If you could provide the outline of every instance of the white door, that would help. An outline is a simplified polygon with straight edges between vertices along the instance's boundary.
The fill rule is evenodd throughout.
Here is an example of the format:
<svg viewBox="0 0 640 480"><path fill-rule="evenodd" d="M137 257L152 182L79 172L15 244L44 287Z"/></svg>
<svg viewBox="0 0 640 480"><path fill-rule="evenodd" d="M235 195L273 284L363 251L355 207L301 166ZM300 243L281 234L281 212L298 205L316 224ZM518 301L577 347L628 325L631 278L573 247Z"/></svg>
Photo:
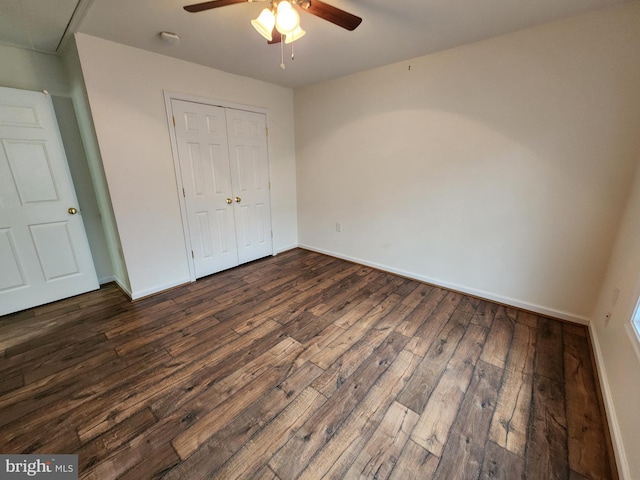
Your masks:
<svg viewBox="0 0 640 480"><path fill-rule="evenodd" d="M226 109L231 169L231 177L234 192L236 231L239 261L245 263L272 254L269 178L265 114L230 109Z"/></svg>
<svg viewBox="0 0 640 480"><path fill-rule="evenodd" d="M225 112L223 108L173 99L171 103L174 116L183 192L184 196L196 278L211 274L238 265L238 259L233 208L233 193L231 183L226 127Z"/></svg>
<svg viewBox="0 0 640 480"><path fill-rule="evenodd" d="M184 197L189 239L196 278L215 273L267 255L272 253L268 163L266 140L266 121L264 115L198 103L172 99L171 105L174 122L182 193Z"/></svg>
<svg viewBox="0 0 640 480"><path fill-rule="evenodd" d="M100 288L98 281L50 98L47 94L0 87L0 315L17 311Z"/></svg>

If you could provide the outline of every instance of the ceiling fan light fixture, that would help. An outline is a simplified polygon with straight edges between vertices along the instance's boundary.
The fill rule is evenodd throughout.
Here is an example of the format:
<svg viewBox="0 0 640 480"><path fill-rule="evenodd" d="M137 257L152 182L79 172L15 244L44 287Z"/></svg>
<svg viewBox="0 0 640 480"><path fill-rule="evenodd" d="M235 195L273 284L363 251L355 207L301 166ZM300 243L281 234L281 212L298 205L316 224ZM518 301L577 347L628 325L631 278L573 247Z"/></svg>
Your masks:
<svg viewBox="0 0 640 480"><path fill-rule="evenodd" d="M306 33L305 29L304 31L299 25L294 31L285 35L285 44L289 44L303 37Z"/></svg>
<svg viewBox="0 0 640 480"><path fill-rule="evenodd" d="M252 19L251 23L255 30L259 33L270 42L272 39L272 33L276 20L275 16L271 10L265 7L256 19Z"/></svg>
<svg viewBox="0 0 640 480"><path fill-rule="evenodd" d="M275 19L275 26L278 31L279 32L284 35L294 32L300 26L300 18L298 13L289 2L288 0L283 0L278 3Z"/></svg>
<svg viewBox="0 0 640 480"><path fill-rule="evenodd" d="M330 5L321 0L268 0L269 7L263 9L256 19L251 19L251 23L255 30L271 44L280 44L281 56L281 68L285 70L284 57L284 44L291 44L291 59L294 60L294 42L303 37L306 33L300 26L300 16L297 7L311 14L335 24L347 30L352 31L360 25L362 19L350 13ZM184 10L194 13L235 4L256 1L254 0L208 0L200 3L185 6Z"/></svg>

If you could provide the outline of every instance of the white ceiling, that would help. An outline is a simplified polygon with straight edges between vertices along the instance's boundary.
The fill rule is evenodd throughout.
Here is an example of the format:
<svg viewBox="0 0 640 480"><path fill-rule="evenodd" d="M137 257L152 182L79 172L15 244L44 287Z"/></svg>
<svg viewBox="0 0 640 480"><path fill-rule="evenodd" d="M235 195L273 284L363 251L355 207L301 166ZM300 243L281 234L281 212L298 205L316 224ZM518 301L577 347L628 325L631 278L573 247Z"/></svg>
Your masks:
<svg viewBox="0 0 640 480"><path fill-rule="evenodd" d="M55 52L59 45L80 0L0 0L0 43L3 43L46 52Z"/></svg>
<svg viewBox="0 0 640 480"><path fill-rule="evenodd" d="M285 47L286 71L280 68L280 45L268 45L248 23L266 6L263 2L237 4L195 14L184 11L182 6L198 0L0 0L0 42L54 53L66 33L76 31L230 72L289 87L297 87L404 60L485 39L593 10L626 2L630 0L327 0L325 2L364 18L362 23L355 31L350 32L305 12L301 12L301 24L308 34L295 43L295 62L290 59L290 46ZM158 34L162 31L176 32L181 38L180 44L171 46L162 42ZM74 9L77 14L70 24Z"/></svg>

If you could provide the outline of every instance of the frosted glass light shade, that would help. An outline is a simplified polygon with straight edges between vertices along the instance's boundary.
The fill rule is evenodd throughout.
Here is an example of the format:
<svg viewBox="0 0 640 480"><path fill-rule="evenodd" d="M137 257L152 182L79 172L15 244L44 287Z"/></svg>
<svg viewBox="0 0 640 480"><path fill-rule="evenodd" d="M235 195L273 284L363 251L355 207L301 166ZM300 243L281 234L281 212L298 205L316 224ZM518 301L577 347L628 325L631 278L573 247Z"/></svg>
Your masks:
<svg viewBox="0 0 640 480"><path fill-rule="evenodd" d="M282 0L278 5L275 20L275 26L278 32L284 35L294 32L299 26L299 15L298 13L287 0Z"/></svg>
<svg viewBox="0 0 640 480"><path fill-rule="evenodd" d="M294 31L285 35L285 44L289 44L299 39L305 35L306 33L299 25Z"/></svg>
<svg viewBox="0 0 640 480"><path fill-rule="evenodd" d="M276 20L273 14L270 9L266 8L262 10L262 11L256 19L252 19L251 22L252 26L265 38L269 41L273 40L272 39L272 33Z"/></svg>

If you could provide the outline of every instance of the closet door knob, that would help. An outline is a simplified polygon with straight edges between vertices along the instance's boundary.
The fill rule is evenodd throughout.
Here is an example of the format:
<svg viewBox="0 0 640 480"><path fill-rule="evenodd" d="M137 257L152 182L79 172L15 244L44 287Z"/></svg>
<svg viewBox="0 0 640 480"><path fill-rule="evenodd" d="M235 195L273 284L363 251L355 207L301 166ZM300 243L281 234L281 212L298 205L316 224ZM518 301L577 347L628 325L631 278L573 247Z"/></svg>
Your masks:
<svg viewBox="0 0 640 480"><path fill-rule="evenodd" d="M237 196L235 198L236 203L240 203L241 202L241 198Z"/></svg>
<svg viewBox="0 0 640 480"><path fill-rule="evenodd" d="M228 205L232 204L232 200L231 198L227 198L226 201L226 202Z"/></svg>

